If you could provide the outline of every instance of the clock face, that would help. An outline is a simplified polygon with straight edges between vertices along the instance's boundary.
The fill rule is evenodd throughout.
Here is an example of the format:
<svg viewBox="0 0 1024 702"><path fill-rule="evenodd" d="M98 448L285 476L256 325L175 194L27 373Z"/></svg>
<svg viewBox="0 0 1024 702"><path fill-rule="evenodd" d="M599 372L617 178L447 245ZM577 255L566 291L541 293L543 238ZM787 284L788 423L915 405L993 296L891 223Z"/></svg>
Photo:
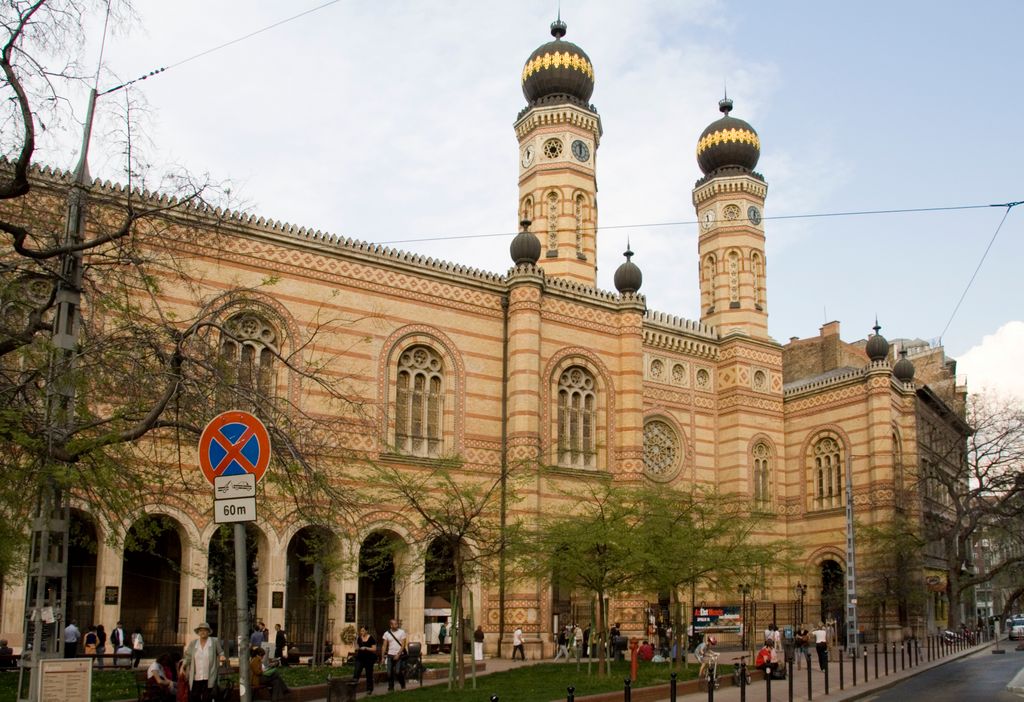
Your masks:
<svg viewBox="0 0 1024 702"><path fill-rule="evenodd" d="M710 229L714 225L716 217L714 210L707 210L701 217L701 225L705 230Z"/></svg>
<svg viewBox="0 0 1024 702"><path fill-rule="evenodd" d="M535 155L535 148L532 144L526 146L522 153L521 163L524 168L529 166L533 163Z"/></svg>
<svg viewBox="0 0 1024 702"><path fill-rule="evenodd" d="M573 156L580 162L585 162L589 160L590 153L589 148L586 143L580 140L575 140L572 144L571 148Z"/></svg>
<svg viewBox="0 0 1024 702"><path fill-rule="evenodd" d="M752 224L756 226L760 224L761 220L761 214L758 208L754 206L750 206L747 211L747 215L748 219Z"/></svg>

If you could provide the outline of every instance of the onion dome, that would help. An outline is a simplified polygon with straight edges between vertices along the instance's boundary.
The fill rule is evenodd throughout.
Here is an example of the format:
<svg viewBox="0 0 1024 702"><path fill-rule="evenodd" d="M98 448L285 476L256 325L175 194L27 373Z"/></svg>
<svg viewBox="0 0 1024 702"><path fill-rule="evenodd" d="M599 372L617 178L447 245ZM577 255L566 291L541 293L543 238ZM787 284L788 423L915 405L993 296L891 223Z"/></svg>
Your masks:
<svg viewBox="0 0 1024 702"><path fill-rule="evenodd" d="M642 284L642 273L638 266L630 260L634 254L630 249L627 242L627 250L623 253L627 260L619 266L614 275L614 284L619 293L624 294L638 292Z"/></svg>
<svg viewBox="0 0 1024 702"><path fill-rule="evenodd" d="M510 246L510 255L515 265L536 264L540 257L541 251L541 244L537 236L528 231L531 223L531 220L523 220L520 222L522 229L513 239Z"/></svg>
<svg viewBox="0 0 1024 702"><path fill-rule="evenodd" d="M586 53L573 43L563 40L567 26L559 17L551 26L551 33L556 39L539 47L531 54L522 71L522 90L528 102L532 103L541 98L554 95L566 95L588 104L594 88L594 72L592 64Z"/></svg>
<svg viewBox="0 0 1024 702"><path fill-rule="evenodd" d="M701 134L697 147L697 162L704 174L708 175L725 168L737 168L749 172L757 165L760 153L760 142L757 133L747 122L729 116L734 103L726 97L719 102L720 111L725 114L722 118L710 124Z"/></svg>
<svg viewBox="0 0 1024 702"><path fill-rule="evenodd" d="M872 362L883 361L887 358L889 350L889 342L879 333L881 328L876 319L876 325L873 327L875 334L868 339L865 350L869 358Z"/></svg>
<svg viewBox="0 0 1024 702"><path fill-rule="evenodd" d="M906 349L901 349L900 354L900 358L893 368L893 374L900 382L908 383L912 381L915 373L915 369L913 364L907 357L907 353Z"/></svg>

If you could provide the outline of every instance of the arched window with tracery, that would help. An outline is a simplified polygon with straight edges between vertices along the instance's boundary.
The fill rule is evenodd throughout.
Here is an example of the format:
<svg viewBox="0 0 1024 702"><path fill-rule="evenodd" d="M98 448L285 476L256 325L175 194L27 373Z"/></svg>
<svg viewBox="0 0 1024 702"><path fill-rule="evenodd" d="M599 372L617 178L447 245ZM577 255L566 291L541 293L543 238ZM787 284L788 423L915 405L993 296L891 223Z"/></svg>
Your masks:
<svg viewBox="0 0 1024 702"><path fill-rule="evenodd" d="M842 449L839 442L833 437L827 436L816 441L812 448L812 479L814 484L815 506L820 509L826 509L843 506L843 476Z"/></svg>
<svg viewBox="0 0 1024 702"><path fill-rule="evenodd" d="M739 279L740 271L740 257L738 252L734 251L730 251L727 258L730 301L730 306L738 306L740 298L740 283Z"/></svg>
<svg viewBox="0 0 1024 702"><path fill-rule="evenodd" d="M431 457L440 455L442 447L443 427L444 369L440 356L431 348L424 346L413 346L402 352L399 357L396 379L395 446L397 451L418 456Z"/></svg>
<svg viewBox="0 0 1024 702"><path fill-rule="evenodd" d="M772 454L768 444L759 441L752 449L753 464L754 502L760 506L768 506L771 501L771 484Z"/></svg>
<svg viewBox="0 0 1024 702"><path fill-rule="evenodd" d="M277 330L262 317L252 312L243 312L232 317L225 323L220 346L221 356L225 364L229 382L244 390L251 401L260 397L265 399L273 396L276 384L275 360L279 351L279 342Z"/></svg>
<svg viewBox="0 0 1024 702"><path fill-rule="evenodd" d="M573 366L563 371L559 378L557 400L557 430L558 464L563 467L580 468L594 468L596 464L596 434L597 404L596 385L594 377L587 369L577 366Z"/></svg>
<svg viewBox="0 0 1024 702"><path fill-rule="evenodd" d="M558 195L553 191L547 195L548 244L548 248L549 252L557 251L558 245Z"/></svg>

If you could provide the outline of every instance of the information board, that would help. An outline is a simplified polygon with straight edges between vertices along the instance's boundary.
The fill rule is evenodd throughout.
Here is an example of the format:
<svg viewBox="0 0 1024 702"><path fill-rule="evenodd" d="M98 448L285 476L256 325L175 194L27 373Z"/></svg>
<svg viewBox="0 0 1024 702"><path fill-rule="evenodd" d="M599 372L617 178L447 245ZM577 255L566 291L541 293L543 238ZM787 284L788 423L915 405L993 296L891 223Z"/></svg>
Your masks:
<svg viewBox="0 0 1024 702"><path fill-rule="evenodd" d="M92 658L81 658L79 659L44 659L40 661L40 700L44 701L77 702L90 702L91 698L92 668Z"/></svg>

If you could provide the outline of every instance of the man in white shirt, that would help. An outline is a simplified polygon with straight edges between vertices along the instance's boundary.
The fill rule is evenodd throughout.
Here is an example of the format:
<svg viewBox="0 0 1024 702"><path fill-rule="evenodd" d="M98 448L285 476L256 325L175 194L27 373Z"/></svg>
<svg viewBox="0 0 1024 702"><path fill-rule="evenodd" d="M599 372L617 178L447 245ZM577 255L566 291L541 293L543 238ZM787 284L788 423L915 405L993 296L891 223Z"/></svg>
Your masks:
<svg viewBox="0 0 1024 702"><path fill-rule="evenodd" d="M512 660L516 660L516 652L520 654L522 660L525 661L525 655L523 637L523 632L521 627L517 627L513 633L513 645Z"/></svg>
<svg viewBox="0 0 1024 702"><path fill-rule="evenodd" d="M824 622L819 622L817 627L812 633L818 658L820 668L823 672L828 664L828 637Z"/></svg>
<svg viewBox="0 0 1024 702"><path fill-rule="evenodd" d="M73 658L77 656L78 643L82 634L72 619L64 630L64 658Z"/></svg>
<svg viewBox="0 0 1024 702"><path fill-rule="evenodd" d="M389 628L382 636L382 642L386 656L388 680L388 691L393 691L396 678L402 689L405 689L404 660L407 636L406 632L399 627L396 619L390 619Z"/></svg>

